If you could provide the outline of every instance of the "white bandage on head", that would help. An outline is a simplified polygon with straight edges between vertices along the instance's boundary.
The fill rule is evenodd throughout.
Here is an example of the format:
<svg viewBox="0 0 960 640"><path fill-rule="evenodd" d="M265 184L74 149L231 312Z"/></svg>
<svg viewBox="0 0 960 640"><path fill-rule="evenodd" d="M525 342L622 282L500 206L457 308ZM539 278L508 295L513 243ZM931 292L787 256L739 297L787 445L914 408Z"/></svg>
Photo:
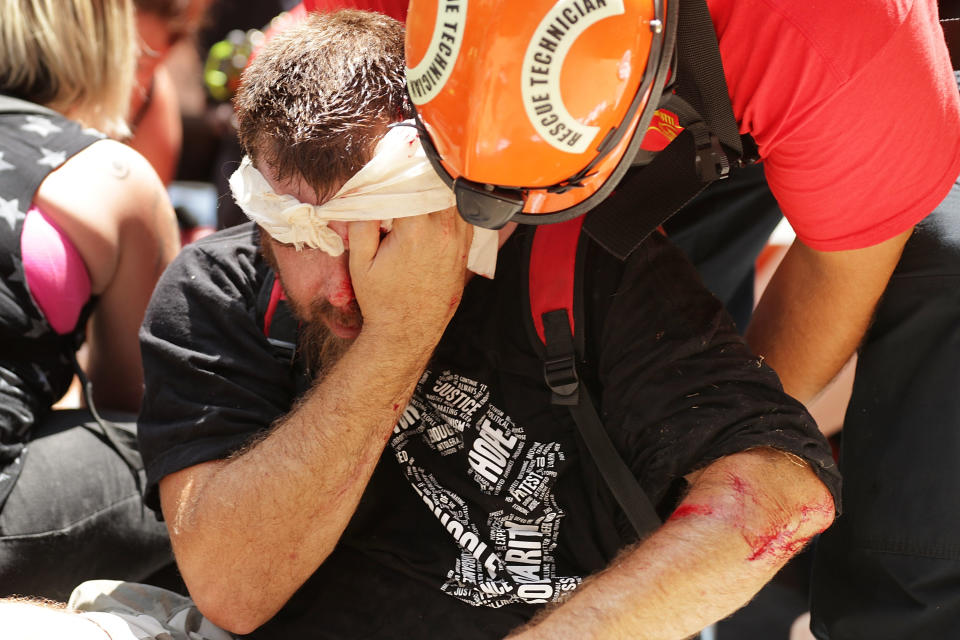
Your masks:
<svg viewBox="0 0 960 640"><path fill-rule="evenodd" d="M416 128L405 124L390 128L378 144L372 159L344 184L333 197L320 206L304 203L289 195L276 194L263 176L246 156L230 178L229 183L235 200L246 215L263 228L277 241L295 245L299 250L304 245L324 251L333 256L339 256L344 250L343 242L339 235L328 227L328 221L381 220L381 227L389 231L393 218L426 214L455 206L454 194L434 171L422 148ZM473 240L468 257L468 268L475 273L492 278L495 270L499 236L495 231L474 226Z"/></svg>

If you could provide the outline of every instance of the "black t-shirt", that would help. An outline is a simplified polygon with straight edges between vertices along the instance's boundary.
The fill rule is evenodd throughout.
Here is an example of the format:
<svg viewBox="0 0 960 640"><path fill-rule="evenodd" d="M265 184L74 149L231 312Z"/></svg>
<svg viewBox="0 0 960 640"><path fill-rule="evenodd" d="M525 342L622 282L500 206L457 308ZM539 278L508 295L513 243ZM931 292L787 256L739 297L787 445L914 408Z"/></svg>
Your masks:
<svg viewBox="0 0 960 640"><path fill-rule="evenodd" d="M940 19L960 19L960 0L939 0L938 4Z"/></svg>
<svg viewBox="0 0 960 640"><path fill-rule="evenodd" d="M431 638L441 629L458 638L498 638L604 566L633 538L629 524L579 443L576 427L566 409L551 404L540 359L526 337L523 270L525 229L515 233L500 252L496 279L473 278L391 439L336 550L277 617L252 637ZM772 446L806 458L839 501L839 479L827 446L801 405L783 394L774 373L748 352L719 303L701 287L691 267L667 241L655 234L623 266L592 244L586 262L588 378L610 437L662 514L670 513L684 487L683 476L725 455L759 446ZM248 224L190 245L164 276L151 303L142 333L147 392L140 423L141 446L148 472L148 501L156 507L156 483L165 475L194 464L226 456L285 413L295 399L296 379L291 367L271 354L255 304L269 270L256 251L256 232Z"/></svg>

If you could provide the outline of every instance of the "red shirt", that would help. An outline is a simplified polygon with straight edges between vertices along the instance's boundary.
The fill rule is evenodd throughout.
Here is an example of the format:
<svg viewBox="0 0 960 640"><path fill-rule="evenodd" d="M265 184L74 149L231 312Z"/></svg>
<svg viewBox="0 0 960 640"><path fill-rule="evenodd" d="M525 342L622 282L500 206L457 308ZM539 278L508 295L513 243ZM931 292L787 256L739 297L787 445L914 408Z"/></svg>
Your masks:
<svg viewBox="0 0 960 640"><path fill-rule="evenodd" d="M960 171L960 97L932 0L708 0L734 109L742 133L750 133L758 143L769 185L798 236L810 247L821 250L853 249L873 245L905 231L932 211L946 195Z"/></svg>
<svg viewBox="0 0 960 640"><path fill-rule="evenodd" d="M406 19L408 0L304 0L273 20L265 32L265 36L248 60L247 65L253 60L265 44L278 34L291 27L307 17L310 12L332 12L342 9L355 9L380 12L402 22Z"/></svg>
<svg viewBox="0 0 960 640"><path fill-rule="evenodd" d="M405 21L409 0L303 0L302 4L308 12L313 11L328 12L346 8L352 8L380 12L401 21Z"/></svg>
<svg viewBox="0 0 960 640"><path fill-rule="evenodd" d="M903 232L926 216L943 200L960 171L960 96L938 22L936 0L708 0L735 114L742 133L750 133L758 143L770 187L801 241L818 250L856 249L876 244ZM402 20L406 14L406 0L306 0L296 10L331 10L344 7L379 10Z"/></svg>

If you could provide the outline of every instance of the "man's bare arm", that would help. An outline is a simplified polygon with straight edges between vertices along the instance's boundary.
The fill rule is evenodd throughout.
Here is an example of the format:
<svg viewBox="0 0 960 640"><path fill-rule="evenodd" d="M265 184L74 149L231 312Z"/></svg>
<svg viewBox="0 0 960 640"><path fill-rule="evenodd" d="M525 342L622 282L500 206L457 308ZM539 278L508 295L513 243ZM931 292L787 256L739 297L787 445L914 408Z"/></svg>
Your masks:
<svg viewBox="0 0 960 640"><path fill-rule="evenodd" d="M797 240L786 254L761 299L746 333L747 340L753 351L762 356L779 375L786 391L802 402L808 402L833 379L857 348L869 326L876 306L894 270L912 229L875 246L851 251L825 252L810 249Z"/></svg>
<svg viewBox="0 0 960 640"><path fill-rule="evenodd" d="M831 524L835 508L829 492L806 465L789 455L769 449L757 449L721 458L693 477L690 492L667 522L649 538L622 553L606 570L586 581L571 598L522 631L510 636L511 640L567 639L682 640L744 605L805 542Z"/></svg>
<svg viewBox="0 0 960 640"><path fill-rule="evenodd" d="M394 426L462 294L470 229L452 212L395 220L393 231L380 242L377 223L355 223L350 232L350 269L357 298L364 315L364 326L358 338L341 359L264 438L233 459L196 465L162 479L159 492L178 564L198 608L215 623L235 633L248 633L271 618L332 551L354 510Z"/></svg>

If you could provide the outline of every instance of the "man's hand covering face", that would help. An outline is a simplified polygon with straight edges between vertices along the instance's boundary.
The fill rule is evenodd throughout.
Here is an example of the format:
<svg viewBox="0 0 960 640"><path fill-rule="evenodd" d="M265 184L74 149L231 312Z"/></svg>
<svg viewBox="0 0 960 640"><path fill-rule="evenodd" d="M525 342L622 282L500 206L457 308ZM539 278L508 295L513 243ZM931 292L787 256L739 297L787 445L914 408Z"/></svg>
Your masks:
<svg viewBox="0 0 960 640"><path fill-rule="evenodd" d="M320 205L304 203L289 195L275 193L263 176L246 156L229 181L236 202L248 217L262 227L278 242L320 249L334 257L344 253L343 240L326 224L332 220L347 221L380 220L382 229L390 231L393 218L421 215L450 208L456 204L454 194L436 174L422 148L416 128L409 121L390 128L378 144L372 159L346 183L331 199ZM468 259L468 270L492 278L495 272L498 238L497 231L475 227Z"/></svg>

